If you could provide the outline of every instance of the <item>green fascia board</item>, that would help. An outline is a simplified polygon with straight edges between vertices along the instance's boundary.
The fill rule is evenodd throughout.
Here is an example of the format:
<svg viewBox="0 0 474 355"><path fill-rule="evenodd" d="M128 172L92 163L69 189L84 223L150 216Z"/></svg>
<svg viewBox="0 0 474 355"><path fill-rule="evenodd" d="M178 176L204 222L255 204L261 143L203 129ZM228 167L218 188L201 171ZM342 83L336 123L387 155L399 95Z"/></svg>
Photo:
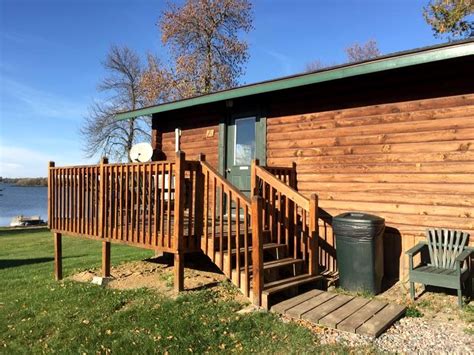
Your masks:
<svg viewBox="0 0 474 355"><path fill-rule="evenodd" d="M237 98L287 89L345 78L427 63L471 55L474 55L474 40L462 43L446 46L432 48L425 50L381 58L375 60L334 68L328 69L308 74L305 74L258 83L239 87L197 97L171 102L127 112L118 113L114 118L121 120L142 116L146 116L158 113L175 110L198 105L233 99Z"/></svg>

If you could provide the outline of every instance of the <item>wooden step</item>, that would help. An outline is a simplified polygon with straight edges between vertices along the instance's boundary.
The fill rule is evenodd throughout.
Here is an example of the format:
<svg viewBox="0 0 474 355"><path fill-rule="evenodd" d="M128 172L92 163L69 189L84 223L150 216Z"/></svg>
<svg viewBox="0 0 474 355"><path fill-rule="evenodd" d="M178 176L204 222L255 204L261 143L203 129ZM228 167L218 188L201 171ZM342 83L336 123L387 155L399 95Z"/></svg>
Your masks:
<svg viewBox="0 0 474 355"><path fill-rule="evenodd" d="M320 275L313 276L308 274L304 274L296 276L279 280L265 284L262 294L262 305L265 309L269 309L270 303L270 297L275 294L289 289L296 288L300 286L318 281L324 278Z"/></svg>
<svg viewBox="0 0 474 355"><path fill-rule="evenodd" d="M289 257L291 258L286 258L280 259L264 262L263 266L264 270L271 270L271 269L283 267L293 265L302 264L304 260L300 259L296 259ZM251 264L249 267L249 272L252 272L253 268ZM241 267L241 272L245 271L245 267Z"/></svg>
<svg viewBox="0 0 474 355"><path fill-rule="evenodd" d="M212 250L212 246L214 243L214 248L217 252L219 249L221 236L217 235L214 238L209 235L207 239L208 239L208 245L210 245L209 249ZM263 243L271 243L271 234L269 230L263 232ZM222 238L223 238L223 247L227 249L228 243L228 235L229 234L225 233ZM234 248L236 247L236 237L234 232L232 236L231 243L231 247ZM241 233L239 239L240 245L243 246L245 241L245 235ZM250 232L247 236L247 242L250 247L252 243L252 235ZM200 244L204 245L204 241Z"/></svg>
<svg viewBox="0 0 474 355"><path fill-rule="evenodd" d="M311 282L315 282L321 280L323 277L320 275L312 276L308 274L301 275L283 279L273 282L264 285L263 294L268 295L282 291L292 287L299 286Z"/></svg>
<svg viewBox="0 0 474 355"><path fill-rule="evenodd" d="M274 251L279 254L284 255L286 254L286 250L287 246L285 244L271 243L264 243L263 246L263 252L270 252ZM223 266L227 268L228 257L229 259L229 253L225 249L221 260L221 251L215 251L215 258L213 261L219 268L222 260ZM238 253L240 257L244 257L245 247L241 247L238 252L236 248L231 249L230 256L236 258ZM252 261L251 252L252 254L252 246L248 247L249 259L249 263L253 262ZM233 266L235 266L235 262L232 262ZM212 255L208 255L211 257L212 261ZM227 275L227 270L225 272Z"/></svg>
<svg viewBox="0 0 474 355"><path fill-rule="evenodd" d="M286 248L286 245L284 244L272 243L267 243L263 244L263 250L266 251L274 249L281 249ZM232 255L236 255L237 254L237 250L238 249L234 248L230 250ZM245 252L245 248L243 247L239 249L240 254L242 254ZM252 246L249 246L248 251L251 252L253 248ZM224 255L228 255L228 254L227 250L225 250L223 251ZM220 251L216 251L216 255L220 254Z"/></svg>
<svg viewBox="0 0 474 355"><path fill-rule="evenodd" d="M291 258L286 258L280 259L264 262L263 267L264 271L276 271L276 269L294 266L299 266L303 264L303 259L296 259L289 257ZM241 281L241 285L245 285L246 280L245 277L245 267L241 267L240 270ZM252 265L249 265L249 272L250 282L253 278L253 274L252 276L253 269ZM235 280L237 276L237 270L233 268L232 273L232 279ZM297 272L292 275L296 277L296 273L300 272L302 268L293 271Z"/></svg>

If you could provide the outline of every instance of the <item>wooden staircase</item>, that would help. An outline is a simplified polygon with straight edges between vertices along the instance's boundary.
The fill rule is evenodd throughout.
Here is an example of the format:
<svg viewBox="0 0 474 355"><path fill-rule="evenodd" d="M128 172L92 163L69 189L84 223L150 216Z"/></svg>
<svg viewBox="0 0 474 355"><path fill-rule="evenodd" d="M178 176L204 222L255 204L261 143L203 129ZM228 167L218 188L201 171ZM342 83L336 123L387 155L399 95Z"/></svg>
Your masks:
<svg viewBox="0 0 474 355"><path fill-rule="evenodd" d="M300 204L311 210L311 202L275 176L255 162L252 167L252 190L254 195L251 200L243 194L201 158L201 165L204 178L204 190L203 213L204 222L201 249L252 302L267 309L277 300L281 301L286 296L293 296L299 292L315 286L322 278L317 269L317 242L316 221L310 225L309 215L317 216L316 211L306 211ZM263 179L272 177L271 183ZM317 204L313 203L313 208L317 209Z"/></svg>

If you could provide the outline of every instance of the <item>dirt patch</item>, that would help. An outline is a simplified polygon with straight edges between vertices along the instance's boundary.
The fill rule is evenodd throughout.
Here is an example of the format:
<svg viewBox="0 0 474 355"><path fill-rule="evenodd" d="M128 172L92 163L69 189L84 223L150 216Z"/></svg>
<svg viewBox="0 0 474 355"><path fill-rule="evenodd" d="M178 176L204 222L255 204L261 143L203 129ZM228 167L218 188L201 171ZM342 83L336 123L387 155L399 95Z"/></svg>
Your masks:
<svg viewBox="0 0 474 355"><path fill-rule="evenodd" d="M173 259L172 255L165 255L160 257L139 261L131 262L111 267L111 273L112 279L107 285L107 287L124 290L129 289L148 288L172 298L178 296L173 289L174 274L173 271ZM185 291L195 291L203 289L211 289L219 294L223 299L227 300L231 299L240 303L245 304L249 302L242 294L228 282L226 278L205 256L199 255L187 256L185 263L184 278ZM90 269L71 276L68 279L79 282L91 282L94 276L101 276L101 269Z"/></svg>
<svg viewBox="0 0 474 355"><path fill-rule="evenodd" d="M470 306L458 308L458 301L456 291L447 289L427 286L426 288L420 285L416 285L416 300L412 302L409 295L408 283L397 282L390 288L381 295L376 296L377 299L385 300L392 303L396 303L404 305L408 307L415 308L421 312L425 320L430 320L444 322L457 323L460 327L467 328L474 330L474 316L472 308L472 302Z"/></svg>

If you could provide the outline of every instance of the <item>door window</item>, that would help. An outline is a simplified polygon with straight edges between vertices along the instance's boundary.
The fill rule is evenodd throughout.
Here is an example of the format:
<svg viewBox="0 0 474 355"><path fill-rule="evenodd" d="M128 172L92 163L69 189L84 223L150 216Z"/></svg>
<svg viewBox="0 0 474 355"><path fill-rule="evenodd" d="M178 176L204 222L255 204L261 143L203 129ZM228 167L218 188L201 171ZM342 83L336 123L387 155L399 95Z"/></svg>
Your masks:
<svg viewBox="0 0 474 355"><path fill-rule="evenodd" d="M247 118L235 119L235 131L234 166L251 165L251 160L255 158L255 127L256 117L251 117Z"/></svg>

